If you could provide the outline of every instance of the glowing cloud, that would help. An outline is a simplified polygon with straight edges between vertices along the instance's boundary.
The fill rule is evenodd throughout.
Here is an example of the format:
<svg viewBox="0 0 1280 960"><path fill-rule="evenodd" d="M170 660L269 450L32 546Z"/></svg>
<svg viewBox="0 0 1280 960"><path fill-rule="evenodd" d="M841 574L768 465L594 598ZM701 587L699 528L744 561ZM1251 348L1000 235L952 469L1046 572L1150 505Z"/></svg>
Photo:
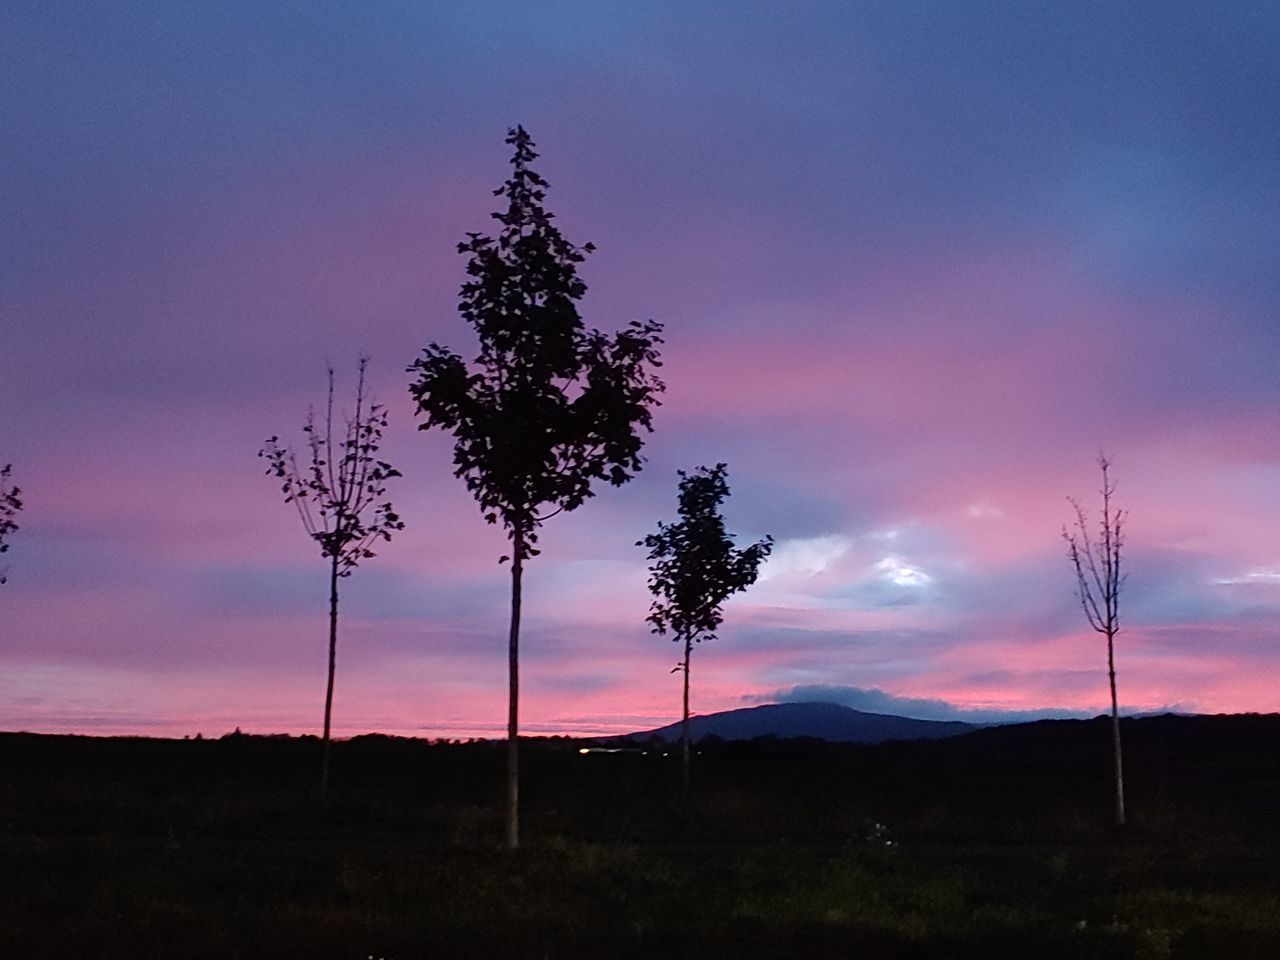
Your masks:
<svg viewBox="0 0 1280 960"><path fill-rule="evenodd" d="M762 568L759 579L763 581L791 576L813 576L824 572L848 553L854 541L846 536L833 534L818 537L790 539L778 543Z"/></svg>
<svg viewBox="0 0 1280 960"><path fill-rule="evenodd" d="M897 556L888 556L874 563L874 569L882 579L897 586L908 587L924 587L932 582L932 577L916 566Z"/></svg>

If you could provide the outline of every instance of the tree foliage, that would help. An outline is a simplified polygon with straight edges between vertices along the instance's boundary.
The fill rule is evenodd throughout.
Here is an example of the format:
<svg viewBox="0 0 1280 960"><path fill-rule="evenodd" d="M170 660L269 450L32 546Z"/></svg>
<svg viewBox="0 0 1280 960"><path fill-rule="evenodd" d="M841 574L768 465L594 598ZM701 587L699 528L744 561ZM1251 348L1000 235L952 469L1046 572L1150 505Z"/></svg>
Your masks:
<svg viewBox="0 0 1280 960"><path fill-rule="evenodd" d="M11 478L13 464L6 464L0 471L0 554L7 552L10 548L10 536L20 528L15 518L24 506L20 488L13 484ZM6 570L0 567L0 585L7 582Z"/></svg>
<svg viewBox="0 0 1280 960"><path fill-rule="evenodd" d="M365 378L368 358L360 358L355 411L343 424L335 422L335 387L333 366L328 367L328 395L323 421L317 424L314 409L309 410L303 430L308 457L306 467L300 465L295 452L281 445L278 436L269 437L258 455L269 462L268 474L280 479L285 502L294 504L307 534L319 544L322 556L334 560L339 576L348 576L361 560L374 557L373 545L379 540L390 541L392 532L405 526L390 502L385 499L386 481L402 475L377 455L387 423L387 408L366 397Z"/></svg>
<svg viewBox="0 0 1280 960"><path fill-rule="evenodd" d="M587 290L576 269L594 245L575 246L563 237L543 203L548 182L528 166L538 155L526 130L517 126L505 140L515 148L510 178L493 193L506 199L506 209L491 214L502 226L496 237L474 232L457 249L470 258L457 309L478 336L480 349L470 367L460 356L433 341L408 370L418 375L410 390L424 429L443 428L455 435L454 465L490 523L502 522L521 557L536 555L537 527L556 512L573 510L591 496L594 480L620 486L640 469L642 443L664 385L657 376L660 323L634 321L612 337L585 326L576 306Z"/></svg>
<svg viewBox="0 0 1280 960"><path fill-rule="evenodd" d="M735 549L733 535L726 532L719 506L729 494L726 463L718 463L714 468L698 467L691 475L679 470L678 521L670 524L659 522L657 531L636 544L649 548L650 571L649 588L655 596L647 619L656 635L671 632L673 641L686 640L692 643L713 639L723 618L722 605L731 594L742 591L755 582L761 562L771 553L773 539L769 536L743 549Z"/></svg>

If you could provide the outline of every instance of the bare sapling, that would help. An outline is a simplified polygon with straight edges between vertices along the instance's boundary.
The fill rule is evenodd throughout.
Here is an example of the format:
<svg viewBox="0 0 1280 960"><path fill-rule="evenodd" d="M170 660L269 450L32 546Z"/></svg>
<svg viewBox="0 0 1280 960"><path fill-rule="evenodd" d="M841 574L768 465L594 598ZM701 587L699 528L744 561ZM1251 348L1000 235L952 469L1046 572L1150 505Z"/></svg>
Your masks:
<svg viewBox="0 0 1280 960"><path fill-rule="evenodd" d="M1110 462L1101 454L1098 461L1102 476L1102 514L1095 533L1091 535L1086 512L1077 499L1068 498L1075 512L1075 521L1071 528L1063 527L1062 535L1068 546L1068 555L1076 575L1077 595L1091 628L1106 637L1108 673L1110 689L1115 791L1115 821L1118 826L1124 826L1126 821L1122 754L1114 652L1115 638L1120 629L1119 597L1127 575L1121 573L1121 561L1127 512L1112 505L1115 485L1109 474Z"/></svg>

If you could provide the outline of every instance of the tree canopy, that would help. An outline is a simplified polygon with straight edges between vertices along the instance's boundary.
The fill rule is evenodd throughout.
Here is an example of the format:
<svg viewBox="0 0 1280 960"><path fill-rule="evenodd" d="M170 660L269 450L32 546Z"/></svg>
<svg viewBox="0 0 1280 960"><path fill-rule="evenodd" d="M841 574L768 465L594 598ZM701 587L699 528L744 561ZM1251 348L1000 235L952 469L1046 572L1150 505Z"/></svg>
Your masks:
<svg viewBox="0 0 1280 960"><path fill-rule="evenodd" d="M589 242L579 248L563 237L543 203L548 183L528 165L538 156L528 132L516 126L505 141L514 147L511 175L494 194L507 199L506 209L491 214L502 226L496 237L474 232L457 249L470 257L457 309L480 339L473 365L434 341L408 369L418 377L410 388L424 429L439 427L455 434L454 473L464 480L490 523L502 522L521 556L534 555L538 525L556 512L573 510L591 496L593 480L620 486L640 469L642 441L664 386L656 374L661 325L653 321L633 321L612 337L585 326L576 306L587 290L576 268L594 248Z"/></svg>
<svg viewBox="0 0 1280 960"><path fill-rule="evenodd" d="M722 603L730 596L755 582L760 565L773 549L771 536L742 549L736 549L718 508L729 494L726 463L718 463L714 468L699 467L691 474L679 470L678 521L670 524L659 522L657 531L636 544L649 548L650 571L649 586L654 598L647 620L656 634L674 633L673 639L694 642L713 639L723 618Z"/></svg>
<svg viewBox="0 0 1280 960"><path fill-rule="evenodd" d="M23 507L20 488L11 483L12 464L6 464L0 471L0 553L6 553L10 548L9 537L20 528L15 518ZM6 571L0 567L0 585L7 582Z"/></svg>

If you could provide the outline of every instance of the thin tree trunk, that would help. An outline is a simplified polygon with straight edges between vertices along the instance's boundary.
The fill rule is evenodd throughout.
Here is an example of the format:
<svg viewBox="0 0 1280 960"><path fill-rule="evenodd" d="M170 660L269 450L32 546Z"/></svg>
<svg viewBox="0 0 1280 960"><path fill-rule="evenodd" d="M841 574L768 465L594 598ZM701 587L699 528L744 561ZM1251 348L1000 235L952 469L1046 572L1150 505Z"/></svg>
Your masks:
<svg viewBox="0 0 1280 960"><path fill-rule="evenodd" d="M506 799L507 803L506 846L509 851L517 850L519 843L519 823L518 728L519 664L518 657L521 596L521 587L524 545L522 531L517 531L513 538L511 612L509 640L509 695Z"/></svg>
<svg viewBox="0 0 1280 960"><path fill-rule="evenodd" d="M684 794L687 800L690 789L690 752L689 719L690 715L689 704L689 676L692 642L690 638L686 638L683 666L683 710L681 730L682 758L682 781Z"/></svg>
<svg viewBox="0 0 1280 960"><path fill-rule="evenodd" d="M1113 634L1108 632L1108 661L1112 710L1112 728L1115 774L1115 812L1117 825L1123 827L1126 822L1123 780L1122 757L1113 649Z"/></svg>
<svg viewBox="0 0 1280 960"><path fill-rule="evenodd" d="M339 556L335 554L331 561L328 669L324 716L323 737L323 753L321 791L322 795L327 793L330 765L331 727L331 712L335 677L338 607Z"/></svg>

